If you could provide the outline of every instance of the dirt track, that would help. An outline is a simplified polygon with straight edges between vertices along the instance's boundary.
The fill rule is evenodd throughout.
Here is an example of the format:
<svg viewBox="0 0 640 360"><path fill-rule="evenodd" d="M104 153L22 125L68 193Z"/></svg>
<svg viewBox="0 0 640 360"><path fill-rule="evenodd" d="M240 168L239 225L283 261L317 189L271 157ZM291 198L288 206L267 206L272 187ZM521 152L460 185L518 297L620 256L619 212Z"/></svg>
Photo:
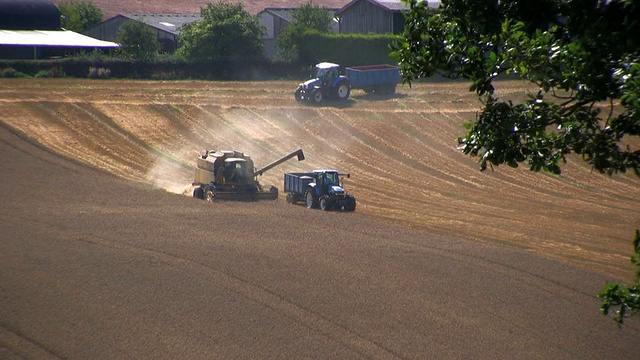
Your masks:
<svg viewBox="0 0 640 360"><path fill-rule="evenodd" d="M595 294L606 279L630 279L630 242L634 229L640 227L640 182L631 176L603 177L576 163L568 164L562 177L531 173L524 169L499 168L496 172L479 173L476 162L455 150L455 138L462 133L461 123L473 118L478 105L462 84L420 84L387 99L356 93L347 105L318 107L296 104L292 95L295 82L239 83L3 79L0 88L2 170L0 254L0 354L41 358L27 353L76 358L99 357L212 357L413 358L435 357L478 358L595 358L618 348L617 357L632 358L639 355L637 323L619 334L609 320L597 314ZM259 167L299 147L305 149L306 162L289 161L261 177L261 182L282 187L282 172L334 166L353 175L344 185L358 197L358 210L353 214L321 213L279 202L207 204L179 194L189 194L194 159L203 149L236 149L250 153ZM502 96L522 96L521 84L507 82L501 91ZM107 175L86 166L88 164L118 176Z"/></svg>

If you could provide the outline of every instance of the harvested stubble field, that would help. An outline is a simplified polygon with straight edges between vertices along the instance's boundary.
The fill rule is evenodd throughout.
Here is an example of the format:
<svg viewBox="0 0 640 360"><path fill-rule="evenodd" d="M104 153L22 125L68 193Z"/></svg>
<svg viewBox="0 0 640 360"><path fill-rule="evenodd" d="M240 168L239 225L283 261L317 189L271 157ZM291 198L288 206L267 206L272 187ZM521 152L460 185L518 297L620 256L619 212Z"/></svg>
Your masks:
<svg viewBox="0 0 640 360"><path fill-rule="evenodd" d="M294 102L295 81L236 82L45 79L2 79L0 86L0 196L0 358L557 358L638 357L638 325L633 323L622 332L598 312L596 294L606 279L629 281L632 232L640 226L640 180L632 175L602 176L573 158L559 177L506 166L480 173L477 162L456 150L456 139L481 106L465 84L436 82L401 86L393 97L370 96L356 90L348 102L314 106ZM253 203L208 203L191 198L195 158L206 149L233 149L248 153L258 168L300 147L305 151L305 162L290 160L262 175L260 183L282 187L283 172L330 168L352 174L343 185L358 198L356 213L327 213L287 204L284 200ZM500 97L521 98L527 89L520 83L504 81L498 85Z"/></svg>
<svg viewBox="0 0 640 360"><path fill-rule="evenodd" d="M344 184L358 199L358 213L405 226L423 228L435 233L514 246L621 277L630 277L629 259L633 232L640 224L640 180L631 174L608 177L594 172L579 161L569 161L560 177L502 166L494 171L479 172L477 162L456 150L455 139L463 134L462 123L473 119L480 105L465 83L423 83L400 87L397 95L384 98L367 95L355 89L349 102L318 107L295 103L292 93L294 82L238 82L41 80L5 79L0 89L1 121L55 152L129 179L139 180L174 192L190 195L195 158L206 149L235 149L251 155L258 168L297 148L303 148L308 159L304 162L289 161L261 176L261 183L277 185L282 192L282 174L287 171L304 171L316 168L333 168L353 174ZM498 86L500 97L522 98L526 91L521 82L504 82Z"/></svg>

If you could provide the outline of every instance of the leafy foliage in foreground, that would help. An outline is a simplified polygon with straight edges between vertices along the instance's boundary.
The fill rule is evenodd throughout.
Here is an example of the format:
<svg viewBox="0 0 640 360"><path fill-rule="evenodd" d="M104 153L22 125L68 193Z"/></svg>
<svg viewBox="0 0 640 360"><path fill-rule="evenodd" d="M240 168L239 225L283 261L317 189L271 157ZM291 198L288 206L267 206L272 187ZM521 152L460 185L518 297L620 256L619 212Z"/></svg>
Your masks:
<svg viewBox="0 0 640 360"><path fill-rule="evenodd" d="M608 174L632 170L640 177L640 150L628 146L629 142L637 142L640 135L640 39L640 3L631 0L591 1L540 0L535 2L518 0L495 1L491 0L442 0L443 8L436 14L422 2L412 1L402 37L394 49L406 81L439 74L449 78L464 78L471 81L470 89L478 94L484 105L475 122L468 125L466 136L458 140L460 149L466 154L479 157L481 169L502 164L514 166L524 162L532 170L559 174L566 155L572 153L578 154L597 171ZM516 74L522 79L536 85L539 90L531 95L529 101L517 104L499 100L494 95L494 79L504 74Z"/></svg>
<svg viewBox="0 0 640 360"><path fill-rule="evenodd" d="M425 1L405 0L410 3L410 11L406 19L404 31L394 50L406 82L439 74L448 78L462 78L471 81L470 91L475 91L484 105L473 123L465 124L467 134L458 139L459 150L478 158L481 170L504 164L515 167L522 163L532 170L559 174L568 154L578 154L597 171L609 175L632 170L640 178L640 35L640 2L636 0L442 0L442 7L436 11L428 7ZM640 273L640 236L636 230L633 262L637 268L635 286L631 287L615 283L607 284L598 296L603 299L602 312L606 315L614 308L613 319L621 325L626 317L639 313L638 280ZM524 102L515 104L495 97L494 80L499 76L515 74L538 89Z"/></svg>
<svg viewBox="0 0 640 360"><path fill-rule="evenodd" d="M613 310L613 319L620 325L624 324L624 319L640 312L640 231L636 230L635 238L633 243L635 252L631 259L632 264L636 267L635 281L635 285L631 287L616 283L608 283L602 291L598 293L598 297L602 299L601 310L604 315L608 315L610 310Z"/></svg>

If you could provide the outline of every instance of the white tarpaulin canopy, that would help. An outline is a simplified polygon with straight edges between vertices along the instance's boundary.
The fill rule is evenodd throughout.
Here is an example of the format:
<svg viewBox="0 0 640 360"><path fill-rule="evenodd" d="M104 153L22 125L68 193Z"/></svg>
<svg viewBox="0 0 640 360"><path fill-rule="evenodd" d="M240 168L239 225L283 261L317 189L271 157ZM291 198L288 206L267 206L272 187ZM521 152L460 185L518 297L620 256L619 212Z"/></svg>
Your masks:
<svg viewBox="0 0 640 360"><path fill-rule="evenodd" d="M0 30L0 45L9 46L36 46L43 47L47 46L58 47L79 47L102 48L112 48L119 47L118 43L100 40L71 31L65 30Z"/></svg>

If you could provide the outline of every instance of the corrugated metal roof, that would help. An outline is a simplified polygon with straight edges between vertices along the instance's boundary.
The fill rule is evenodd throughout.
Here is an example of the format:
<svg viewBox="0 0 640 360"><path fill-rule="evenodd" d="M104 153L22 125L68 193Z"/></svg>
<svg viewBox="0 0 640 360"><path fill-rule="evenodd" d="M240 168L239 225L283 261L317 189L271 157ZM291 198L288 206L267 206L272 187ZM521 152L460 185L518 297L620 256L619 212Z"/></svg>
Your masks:
<svg viewBox="0 0 640 360"><path fill-rule="evenodd" d="M179 34L181 25L201 20L201 16L198 14L124 14L125 17L144 23L155 28L160 29L175 34Z"/></svg>
<svg viewBox="0 0 640 360"><path fill-rule="evenodd" d="M404 12L410 10L410 6L405 2L401 0L365 0L386 10L392 12ZM420 1L427 1L428 7L436 9L441 5L441 0L417 0ZM347 4L342 8L335 13L339 15L361 0L354 0Z"/></svg>
<svg viewBox="0 0 640 360"><path fill-rule="evenodd" d="M290 23L293 22L293 12L300 8L266 8L257 14L259 15L264 12L268 12L283 19L284 20ZM321 8L328 10L331 17L334 17L335 12L339 10L338 8Z"/></svg>
<svg viewBox="0 0 640 360"><path fill-rule="evenodd" d="M386 9L392 11L408 11L410 6L406 3L402 1L398 0L371 0L376 3L377 3Z"/></svg>
<svg viewBox="0 0 640 360"><path fill-rule="evenodd" d="M117 43L99 40L94 38L70 31L66 30L0 30L0 45L21 46L35 46L70 47L110 48L119 47Z"/></svg>
<svg viewBox="0 0 640 360"><path fill-rule="evenodd" d="M264 10L258 13L258 15L263 14L261 13L267 12L281 18L289 23L293 21L293 11L297 9L298 8L265 8Z"/></svg>

